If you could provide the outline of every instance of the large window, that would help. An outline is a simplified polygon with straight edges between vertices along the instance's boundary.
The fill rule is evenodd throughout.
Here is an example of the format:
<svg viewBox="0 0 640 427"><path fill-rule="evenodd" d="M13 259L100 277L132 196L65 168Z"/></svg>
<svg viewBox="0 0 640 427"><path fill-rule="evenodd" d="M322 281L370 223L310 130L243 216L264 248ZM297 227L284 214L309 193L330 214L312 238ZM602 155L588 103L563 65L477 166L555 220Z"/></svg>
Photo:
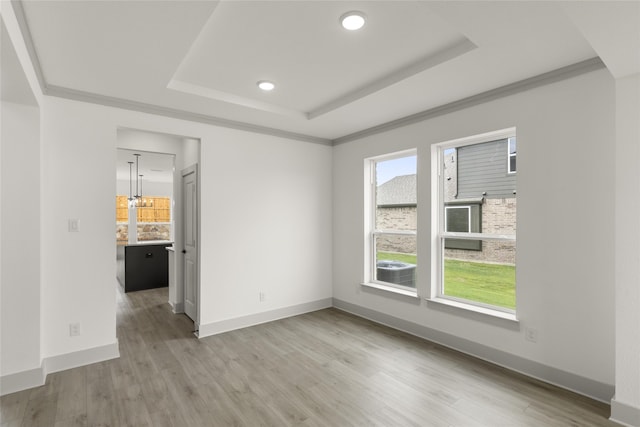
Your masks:
<svg viewBox="0 0 640 427"><path fill-rule="evenodd" d="M386 286L412 292L416 290L417 242L417 199L416 154L414 150L368 159L365 164L367 175L367 212L365 224L367 240L365 244L366 252L365 283Z"/></svg>
<svg viewBox="0 0 640 427"><path fill-rule="evenodd" d="M438 144L432 147L433 176L432 180L433 231L433 283L431 297L436 299L472 309L489 310L515 315L516 190L515 183L515 128ZM495 156L503 150L507 151L510 156Z"/></svg>

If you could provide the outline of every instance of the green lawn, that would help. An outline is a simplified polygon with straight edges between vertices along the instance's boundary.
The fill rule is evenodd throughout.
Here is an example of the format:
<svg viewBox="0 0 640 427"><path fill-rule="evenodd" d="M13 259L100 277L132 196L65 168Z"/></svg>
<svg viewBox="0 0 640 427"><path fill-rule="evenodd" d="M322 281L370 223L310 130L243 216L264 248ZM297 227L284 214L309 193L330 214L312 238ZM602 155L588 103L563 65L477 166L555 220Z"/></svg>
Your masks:
<svg viewBox="0 0 640 427"><path fill-rule="evenodd" d="M411 264L416 264L416 255L411 254L407 254L384 252L377 252L377 260L390 260L403 262Z"/></svg>
<svg viewBox="0 0 640 427"><path fill-rule="evenodd" d="M445 295L452 296L507 308L515 309L515 266L490 264L452 260L445 260L445 282L444 291ZM416 264L416 255L381 252L377 252L378 259L394 260L408 263Z"/></svg>

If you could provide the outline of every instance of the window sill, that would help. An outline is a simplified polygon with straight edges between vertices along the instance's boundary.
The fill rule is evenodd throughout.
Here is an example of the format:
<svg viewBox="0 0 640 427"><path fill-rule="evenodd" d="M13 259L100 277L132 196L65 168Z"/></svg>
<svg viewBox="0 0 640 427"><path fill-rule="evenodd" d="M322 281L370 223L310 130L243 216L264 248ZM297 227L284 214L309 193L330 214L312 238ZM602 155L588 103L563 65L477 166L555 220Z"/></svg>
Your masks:
<svg viewBox="0 0 640 427"><path fill-rule="evenodd" d="M487 308L448 299L435 297L437 298L426 298L427 302L444 305L466 311L477 313L495 318L503 319L504 320L515 323L519 323L519 321L514 313L509 313L498 310Z"/></svg>
<svg viewBox="0 0 640 427"><path fill-rule="evenodd" d="M414 291L401 289L391 286L389 286L377 283L361 283L361 286L372 288L380 290L386 291L405 296L415 298L419 298L417 290L412 290Z"/></svg>

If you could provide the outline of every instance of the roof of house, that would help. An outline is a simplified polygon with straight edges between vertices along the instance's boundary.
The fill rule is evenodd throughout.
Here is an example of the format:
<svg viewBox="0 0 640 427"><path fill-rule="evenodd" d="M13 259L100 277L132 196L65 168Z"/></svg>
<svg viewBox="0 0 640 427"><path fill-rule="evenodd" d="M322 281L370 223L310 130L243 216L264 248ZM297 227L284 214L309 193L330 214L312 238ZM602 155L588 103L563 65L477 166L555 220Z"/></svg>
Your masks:
<svg viewBox="0 0 640 427"><path fill-rule="evenodd" d="M376 201L378 206L414 206L417 204L416 193L416 174L397 176L390 180L378 186L377 189Z"/></svg>

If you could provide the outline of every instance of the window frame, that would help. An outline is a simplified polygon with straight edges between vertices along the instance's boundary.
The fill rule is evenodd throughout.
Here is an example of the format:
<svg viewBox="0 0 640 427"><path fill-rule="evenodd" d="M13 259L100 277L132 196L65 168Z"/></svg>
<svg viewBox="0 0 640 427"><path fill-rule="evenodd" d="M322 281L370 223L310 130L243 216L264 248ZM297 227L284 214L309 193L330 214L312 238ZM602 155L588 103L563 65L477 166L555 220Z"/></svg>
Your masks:
<svg viewBox="0 0 640 427"><path fill-rule="evenodd" d="M382 281L376 279L376 270L377 266L376 251L376 239L382 235L415 236L417 245L418 241L417 222L415 230L376 229L377 196L376 167L377 163L407 157L416 157L416 192L419 185L418 178L418 156L417 147L412 149L404 150L368 158L364 159L365 183L365 202L364 209L365 245L364 276L362 285L373 287L402 294L409 296L418 297L418 285L416 282L416 288ZM418 259L417 248L416 249L416 260ZM417 204L416 206L416 216L417 214Z"/></svg>
<svg viewBox="0 0 640 427"><path fill-rule="evenodd" d="M517 172L517 140L515 136L507 137L507 172L509 175L518 173ZM516 152L511 153L511 145L512 139L516 145ZM516 166L514 170L511 169L511 160L512 158L516 159Z"/></svg>
<svg viewBox="0 0 640 427"><path fill-rule="evenodd" d="M445 203L444 219L445 223L444 228L445 232L448 228L448 221L447 210L453 208L468 208L468 231L463 233L469 233L482 231L482 202L473 202L466 200L462 202ZM452 249L470 251L482 251L482 241L473 242L471 245L461 246L460 241L453 239L446 239L445 244L445 249Z"/></svg>
<svg viewBox="0 0 640 427"><path fill-rule="evenodd" d="M445 150L503 139L508 139L516 136L516 128L512 127L500 130L433 144L431 146L431 254L431 284L429 300L455 306L464 309L483 313L516 321L517 305L516 299L516 309L497 306L444 294L444 279L445 239L452 238L464 240L497 241L503 241L516 242L516 234L511 235L503 234L491 234L482 232L447 232L445 227L446 215L446 206L444 198L444 173L443 166Z"/></svg>

